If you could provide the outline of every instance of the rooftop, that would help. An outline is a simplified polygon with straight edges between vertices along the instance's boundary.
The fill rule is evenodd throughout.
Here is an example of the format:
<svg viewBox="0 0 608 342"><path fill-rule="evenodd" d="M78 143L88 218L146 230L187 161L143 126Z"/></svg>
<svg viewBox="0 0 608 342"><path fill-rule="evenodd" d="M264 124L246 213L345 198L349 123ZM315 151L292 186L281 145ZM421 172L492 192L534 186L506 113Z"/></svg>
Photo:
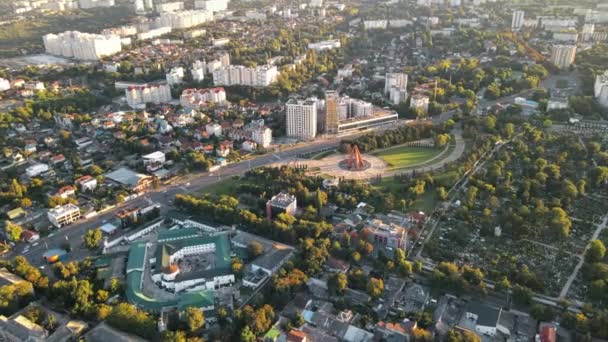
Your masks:
<svg viewBox="0 0 608 342"><path fill-rule="evenodd" d="M146 246L145 243L138 243L133 245L132 245L129 251L128 261L127 266L127 273L138 270L143 270L145 263Z"/></svg>
<svg viewBox="0 0 608 342"><path fill-rule="evenodd" d="M285 192L280 192L280 193L272 197L268 202L271 206L285 208L295 201L296 201L296 197L295 196Z"/></svg>
<svg viewBox="0 0 608 342"><path fill-rule="evenodd" d="M122 167L114 171L110 172L105 175L106 178L120 184L130 186L132 187L138 185L140 180L144 179L149 177L149 176L142 174L137 173L125 167Z"/></svg>

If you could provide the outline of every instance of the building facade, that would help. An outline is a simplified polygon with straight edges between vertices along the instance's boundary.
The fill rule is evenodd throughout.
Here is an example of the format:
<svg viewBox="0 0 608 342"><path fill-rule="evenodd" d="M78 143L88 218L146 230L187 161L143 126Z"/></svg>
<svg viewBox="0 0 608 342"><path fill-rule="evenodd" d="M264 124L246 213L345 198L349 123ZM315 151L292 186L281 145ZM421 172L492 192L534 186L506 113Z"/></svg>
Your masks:
<svg viewBox="0 0 608 342"><path fill-rule="evenodd" d="M72 58L79 60L97 60L105 56L109 56L119 52L122 50L121 38L116 35L104 35L84 33L76 31L68 31L58 34L48 34L43 37L43 41L46 52L50 54Z"/></svg>
<svg viewBox="0 0 608 342"><path fill-rule="evenodd" d="M60 228L64 226L68 225L78 220L81 216L79 207L72 204L67 204L65 205L56 207L48 210L47 215L49 220L55 227Z"/></svg>
<svg viewBox="0 0 608 342"><path fill-rule="evenodd" d="M338 110L338 103L339 97L337 92L333 91L326 91L325 94L325 132L328 134L336 134L338 130L339 117Z"/></svg>
<svg viewBox="0 0 608 342"><path fill-rule="evenodd" d="M570 65L574 63L576 55L576 51L577 49L576 45L553 45L551 53L550 61L559 68L562 69L570 67Z"/></svg>
<svg viewBox="0 0 608 342"><path fill-rule="evenodd" d="M517 10L513 12L512 17L512 23L511 27L512 31L518 31L523 27L525 14L524 11L518 10Z"/></svg>
<svg viewBox="0 0 608 342"><path fill-rule="evenodd" d="M287 135L302 140L311 140L316 137L317 129L317 101L309 100L304 101L291 99L286 103L286 115Z"/></svg>

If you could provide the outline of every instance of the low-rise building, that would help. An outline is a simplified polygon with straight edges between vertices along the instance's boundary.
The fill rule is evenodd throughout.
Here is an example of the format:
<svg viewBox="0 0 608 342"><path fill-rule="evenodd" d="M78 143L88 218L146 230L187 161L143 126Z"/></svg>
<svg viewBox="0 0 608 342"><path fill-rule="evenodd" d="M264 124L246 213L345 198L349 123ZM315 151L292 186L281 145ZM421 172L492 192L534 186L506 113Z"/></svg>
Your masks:
<svg viewBox="0 0 608 342"><path fill-rule="evenodd" d="M183 107L188 108L193 108L197 109L199 108L208 106L210 104L215 104L222 105L226 103L226 93L223 87L217 87L216 88L196 89L185 89L182 93L180 99L180 103Z"/></svg>
<svg viewBox="0 0 608 342"><path fill-rule="evenodd" d="M94 191L97 187L97 180L93 177L89 175L85 175L76 180L75 183L80 187L81 191Z"/></svg>
<svg viewBox="0 0 608 342"><path fill-rule="evenodd" d="M38 176L45 172L49 171L49 168L47 164L38 163L30 166L26 169L26 175L31 178L34 177Z"/></svg>
<svg viewBox="0 0 608 342"><path fill-rule="evenodd" d="M80 208L72 203L61 206L58 206L52 209L48 209L47 216L49 220L55 227L60 228L64 226L68 225L76 221L81 217Z"/></svg>
<svg viewBox="0 0 608 342"><path fill-rule="evenodd" d="M297 208L297 200L295 196L285 192L281 192L273 197L266 203L266 210L267 218L270 219L275 216L281 213L285 213L294 216L296 212Z"/></svg>

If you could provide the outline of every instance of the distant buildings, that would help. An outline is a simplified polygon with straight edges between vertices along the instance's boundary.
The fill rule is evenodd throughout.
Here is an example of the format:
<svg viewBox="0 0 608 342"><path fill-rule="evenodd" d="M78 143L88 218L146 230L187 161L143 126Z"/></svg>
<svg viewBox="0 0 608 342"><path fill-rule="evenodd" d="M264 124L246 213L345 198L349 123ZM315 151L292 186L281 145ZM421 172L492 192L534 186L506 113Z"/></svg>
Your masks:
<svg viewBox="0 0 608 342"><path fill-rule="evenodd" d="M329 50L336 48L340 48L341 44L340 40L334 40L323 41L315 43L310 43L308 46L309 49L318 51Z"/></svg>
<svg viewBox="0 0 608 342"><path fill-rule="evenodd" d="M154 38L159 37L166 34L171 33L172 29L170 26L163 26L165 27L161 27L143 32L138 34L137 37L138 40L145 40Z"/></svg>
<svg viewBox="0 0 608 342"><path fill-rule="evenodd" d="M608 70L601 75L597 75L595 80L594 87L594 96L597 100L599 104L605 107L608 107Z"/></svg>
<svg viewBox="0 0 608 342"><path fill-rule="evenodd" d="M68 225L78 220L81 216L80 212L80 208L73 204L68 204L56 207L48 210L47 215L49 220L55 227L60 228L64 226Z"/></svg>
<svg viewBox="0 0 608 342"><path fill-rule="evenodd" d="M97 60L102 57L112 55L121 51L122 47L120 37L115 35L103 35L83 33L76 31L67 31L59 34L48 34L43 36L43 40L46 52L50 54L55 55L73 58L80 60Z"/></svg>
<svg viewBox="0 0 608 342"><path fill-rule="evenodd" d="M216 88L198 89L185 89L182 93L180 99L180 103L183 107L188 108L199 108L207 106L211 103L221 105L226 102L226 93L223 87L217 87Z"/></svg>
<svg viewBox="0 0 608 342"><path fill-rule="evenodd" d="M251 139L260 146L264 148L266 148L271 145L272 139L272 131L270 128L266 127L261 127L251 128Z"/></svg>
<svg viewBox="0 0 608 342"><path fill-rule="evenodd" d="M228 0L197 0L193 3L196 9L201 9L214 12L224 11L227 10L228 2Z"/></svg>
<svg viewBox="0 0 608 342"><path fill-rule="evenodd" d="M214 85L225 86L239 85L248 86L258 86L260 87L267 86L276 81L278 74L278 70L276 66L267 65L264 65L251 68L242 66L229 66L221 67L213 71L213 79Z"/></svg>
<svg viewBox="0 0 608 342"><path fill-rule="evenodd" d="M295 196L285 192L281 192L270 199L266 204L266 210L267 218L270 219L281 213L285 213L294 216L296 212L297 208L297 200Z"/></svg>
<svg viewBox="0 0 608 342"><path fill-rule="evenodd" d="M329 134L336 134L338 130L338 125L340 117L338 111L338 106L339 96L336 91L326 91L325 96L325 104L326 108L325 113L325 132Z"/></svg>
<svg viewBox="0 0 608 342"><path fill-rule="evenodd" d="M511 27L512 31L518 31L523 27L524 23L524 18L525 14L524 11L518 10L517 10L513 12L512 17L512 23Z"/></svg>
<svg viewBox="0 0 608 342"><path fill-rule="evenodd" d="M575 61L576 53L577 48L576 45L555 45L552 47L550 61L560 69L567 68Z"/></svg>
<svg viewBox="0 0 608 342"><path fill-rule="evenodd" d="M290 99L286 105L286 115L287 135L302 140L311 140L315 138L317 130L317 102L313 100L300 100Z"/></svg>
<svg viewBox="0 0 608 342"><path fill-rule="evenodd" d="M180 11L184 9L184 3L182 2L167 2L163 3L158 3L156 4L156 8L157 12L161 13L166 12L171 12Z"/></svg>
<svg viewBox="0 0 608 342"><path fill-rule="evenodd" d="M188 11L171 12L167 12L161 13L160 17L158 20L160 26L170 27L173 29L183 29L191 27L200 25L213 19L213 15L211 11L197 10L186 10Z"/></svg>
<svg viewBox="0 0 608 342"><path fill-rule="evenodd" d="M171 101L171 93L169 85L166 81L159 81L151 83L140 83L120 82L116 82L115 87L119 89L125 89L125 94L128 105L134 108L142 106L148 103L152 103L157 104Z"/></svg>

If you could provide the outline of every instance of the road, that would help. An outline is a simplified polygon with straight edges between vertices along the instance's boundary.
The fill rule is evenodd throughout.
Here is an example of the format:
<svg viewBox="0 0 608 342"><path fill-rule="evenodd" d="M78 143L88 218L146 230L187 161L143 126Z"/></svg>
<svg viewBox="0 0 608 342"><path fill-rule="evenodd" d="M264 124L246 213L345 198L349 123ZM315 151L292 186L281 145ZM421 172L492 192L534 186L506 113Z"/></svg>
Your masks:
<svg viewBox="0 0 608 342"><path fill-rule="evenodd" d="M280 151L270 153L228 165L213 173L206 172L190 174L169 185L150 190L141 196L123 203L118 206L89 219L83 219L73 224L55 231L35 245L19 244L2 258L11 259L18 255L24 255L31 264L38 267L46 264L43 255L48 249L60 247L63 242L69 242L72 248L69 258L73 260L80 260L92 253L83 247L82 238L88 229L93 229L114 218L116 213L121 209L128 207L147 206L153 202L161 205L161 214L166 213L170 208L170 203L176 194L182 193L197 193L210 186L224 179L234 176L239 176L252 169L273 164L279 161L292 159L299 155L317 152L338 147L342 139L365 134L370 132L358 132L350 135L335 136L327 138L322 138L292 146L282 147ZM445 117L437 118L437 122L445 121ZM388 129L395 128L395 124L384 128ZM399 125L405 124L405 121L400 121Z"/></svg>

